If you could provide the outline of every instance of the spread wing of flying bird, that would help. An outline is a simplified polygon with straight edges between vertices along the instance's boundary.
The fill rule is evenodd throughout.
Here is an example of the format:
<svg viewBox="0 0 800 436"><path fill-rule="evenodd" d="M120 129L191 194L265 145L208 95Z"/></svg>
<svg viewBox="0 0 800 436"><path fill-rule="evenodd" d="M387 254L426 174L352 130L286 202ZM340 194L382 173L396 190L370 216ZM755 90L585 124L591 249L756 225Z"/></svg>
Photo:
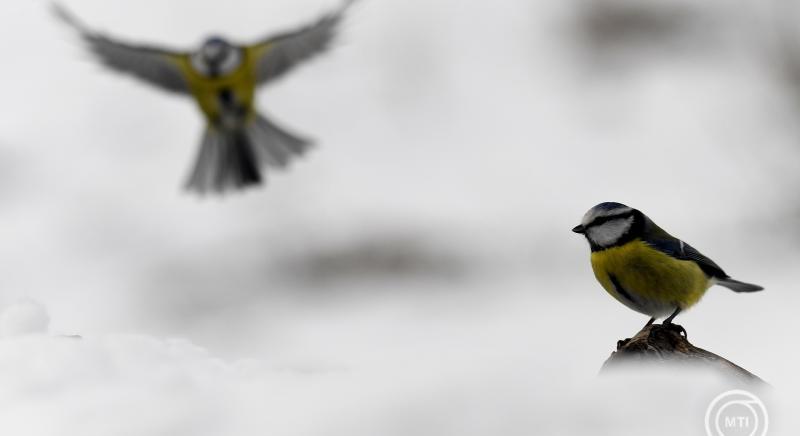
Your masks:
<svg viewBox="0 0 800 436"><path fill-rule="evenodd" d="M178 93L189 93L188 84L180 66L187 53L183 53L154 47L135 45L117 41L100 33L92 31L64 8L55 2L52 6L56 15L66 23L77 30L90 49L105 66L122 73L128 74L165 90Z"/></svg>
<svg viewBox="0 0 800 436"><path fill-rule="evenodd" d="M345 0L338 9L324 16L314 23L296 30L271 36L251 46L257 57L257 83L263 84L280 77L302 62L326 51L330 46L336 35L337 28L345 13L356 0Z"/></svg>

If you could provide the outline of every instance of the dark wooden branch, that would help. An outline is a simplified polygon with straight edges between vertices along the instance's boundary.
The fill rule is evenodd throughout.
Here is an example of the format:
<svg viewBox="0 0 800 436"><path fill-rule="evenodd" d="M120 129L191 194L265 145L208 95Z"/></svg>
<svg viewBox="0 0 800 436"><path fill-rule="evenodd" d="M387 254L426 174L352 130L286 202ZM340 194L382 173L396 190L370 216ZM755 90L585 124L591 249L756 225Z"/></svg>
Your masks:
<svg viewBox="0 0 800 436"><path fill-rule="evenodd" d="M715 354L692 345L687 339L683 328L674 324L666 325L654 324L645 327L632 338L617 342L617 348L606 361L601 369L601 373L607 372L632 363L637 364L641 363L657 365L680 364L693 365L708 368L741 382L749 384L760 384L765 382L757 376L737 365Z"/></svg>

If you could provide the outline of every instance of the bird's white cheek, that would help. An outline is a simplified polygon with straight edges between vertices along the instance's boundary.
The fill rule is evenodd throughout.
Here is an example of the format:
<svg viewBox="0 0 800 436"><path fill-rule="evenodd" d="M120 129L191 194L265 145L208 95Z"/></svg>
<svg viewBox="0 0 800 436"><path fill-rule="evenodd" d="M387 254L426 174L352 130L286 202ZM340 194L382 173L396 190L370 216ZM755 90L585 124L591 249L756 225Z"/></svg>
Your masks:
<svg viewBox="0 0 800 436"><path fill-rule="evenodd" d="M204 76L210 76L210 70L202 55L198 54L194 54L196 55L191 56L191 64L194 70L198 73Z"/></svg>
<svg viewBox="0 0 800 436"><path fill-rule="evenodd" d="M633 223L633 217L625 219L621 219L610 221L598 226L590 227L587 232L588 237L596 244L602 246L612 246L623 236L629 231Z"/></svg>
<svg viewBox="0 0 800 436"><path fill-rule="evenodd" d="M231 73L235 70L241 65L242 61L242 55L239 49L233 49L227 54L220 67L220 72L223 74L227 74Z"/></svg>

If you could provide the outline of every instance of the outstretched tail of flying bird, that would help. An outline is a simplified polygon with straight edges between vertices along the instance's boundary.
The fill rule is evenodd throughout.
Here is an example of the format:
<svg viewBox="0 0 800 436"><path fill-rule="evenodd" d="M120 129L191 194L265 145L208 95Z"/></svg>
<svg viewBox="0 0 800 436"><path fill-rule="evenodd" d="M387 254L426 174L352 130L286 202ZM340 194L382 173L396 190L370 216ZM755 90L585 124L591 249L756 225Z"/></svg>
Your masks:
<svg viewBox="0 0 800 436"><path fill-rule="evenodd" d="M295 136L258 114L245 128L227 128L212 124L207 127L192 171L186 185L187 189L200 193L221 192L243 188L247 186L261 183L263 178L261 167L285 168L294 157L301 155L311 146L310 141Z"/></svg>

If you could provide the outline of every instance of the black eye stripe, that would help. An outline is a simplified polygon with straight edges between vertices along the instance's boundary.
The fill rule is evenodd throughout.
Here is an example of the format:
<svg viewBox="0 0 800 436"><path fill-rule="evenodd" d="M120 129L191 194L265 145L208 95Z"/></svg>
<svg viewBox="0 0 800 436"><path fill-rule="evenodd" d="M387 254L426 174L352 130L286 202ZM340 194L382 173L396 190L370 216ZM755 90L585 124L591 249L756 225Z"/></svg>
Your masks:
<svg viewBox="0 0 800 436"><path fill-rule="evenodd" d="M588 228L603 224L603 223L617 219L624 218L632 217L635 211L628 211L619 214L599 217L595 219L584 227Z"/></svg>

